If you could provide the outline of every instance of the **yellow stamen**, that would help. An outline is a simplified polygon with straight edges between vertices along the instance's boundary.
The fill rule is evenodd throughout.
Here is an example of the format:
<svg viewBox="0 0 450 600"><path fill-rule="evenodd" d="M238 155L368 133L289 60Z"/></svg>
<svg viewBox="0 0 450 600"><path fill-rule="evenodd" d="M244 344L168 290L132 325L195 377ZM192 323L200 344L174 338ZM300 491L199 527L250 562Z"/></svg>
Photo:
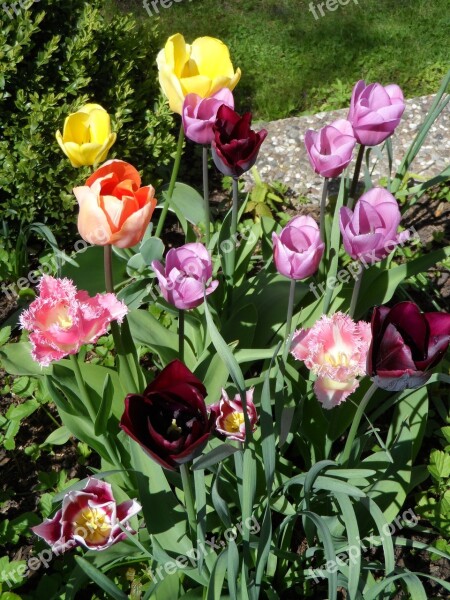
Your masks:
<svg viewBox="0 0 450 600"><path fill-rule="evenodd" d="M224 420L224 428L227 432L231 433L235 433L240 431L240 427L244 422L244 414L241 412L233 412L227 416Z"/></svg>
<svg viewBox="0 0 450 600"><path fill-rule="evenodd" d="M167 430L167 434L169 434L173 432L175 432L179 434L182 433L182 428L178 426L175 417Z"/></svg>
<svg viewBox="0 0 450 600"><path fill-rule="evenodd" d="M86 542L94 544L100 543L108 538L112 527L110 518L102 508L84 508L78 515L75 522L73 522L75 529L75 534L80 535L84 538Z"/></svg>

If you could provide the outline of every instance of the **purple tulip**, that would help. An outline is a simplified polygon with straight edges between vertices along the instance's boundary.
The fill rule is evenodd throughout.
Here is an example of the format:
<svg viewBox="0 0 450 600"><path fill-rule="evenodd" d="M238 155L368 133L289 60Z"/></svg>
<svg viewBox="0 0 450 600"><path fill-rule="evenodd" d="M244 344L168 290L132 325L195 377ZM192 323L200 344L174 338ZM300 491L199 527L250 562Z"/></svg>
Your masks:
<svg viewBox="0 0 450 600"><path fill-rule="evenodd" d="M360 144L367 146L375 146L387 139L394 131L398 125L405 109L404 97L402 91L398 85L392 84L385 87L378 83L374 83L367 86L362 79L356 83L353 90L348 118L353 127L355 137Z"/></svg>
<svg viewBox="0 0 450 600"><path fill-rule="evenodd" d="M222 105L218 110L216 122L213 127L214 138L212 142L212 154L215 165L224 175L238 177L248 170L255 164L260 147L267 134L265 129L256 132L250 128L252 116L249 112L241 116L226 105Z"/></svg>
<svg viewBox="0 0 450 600"><path fill-rule="evenodd" d="M213 128L216 118L218 109L224 104L234 109L234 100L232 92L227 88L223 88L208 98L204 98L194 93L188 94L185 98L182 111L182 117L184 130L187 137L194 142L204 145L211 144L214 137Z"/></svg>
<svg viewBox="0 0 450 600"><path fill-rule="evenodd" d="M347 207L341 207L340 212L340 229L342 234L344 247L346 251L353 259L357 259L369 264L372 264L385 258L396 246L409 238L409 232L405 231L399 234L397 230L401 219L401 214L397 202L392 194L380 187L371 189L360 197L355 207L354 212Z"/></svg>
<svg viewBox="0 0 450 600"><path fill-rule="evenodd" d="M319 227L312 217L308 216L297 216L288 223L282 230L279 236L275 233L272 233L274 259L275 265L279 273L293 280L299 280L307 278L316 272L321 261L325 246L320 237Z"/></svg>
<svg viewBox="0 0 450 600"><path fill-rule="evenodd" d="M218 287L218 281L214 280L208 285L212 277L212 267L211 258L206 248L201 243L189 243L177 248L172 249L167 253L165 267L158 261L153 261L152 266L157 276L161 292L165 300L179 309L191 309L200 305L204 299L205 285L207 295L213 292Z"/></svg>
<svg viewBox="0 0 450 600"><path fill-rule="evenodd" d="M339 119L317 131L311 130L307 130L305 137L305 144L311 166L317 174L327 178L336 177L347 167L352 158L352 153L356 143L352 126L349 121L343 119Z"/></svg>
<svg viewBox="0 0 450 600"><path fill-rule="evenodd" d="M421 313L419 308L412 302L407 301L396 304L393 308L383 307L376 307L373 312L371 325L372 331L372 339L367 358L367 371L377 386L390 391L400 391L407 388L421 387L431 376L430 370L440 362L444 356L450 343L450 314L441 312Z"/></svg>
<svg viewBox="0 0 450 600"><path fill-rule="evenodd" d="M125 501L118 505L113 495L111 485L91 476L82 490L69 492L64 495L61 508L52 519L47 519L42 523L32 528L33 532L47 542L55 553L62 553L75 546L81 545L90 550L105 550L115 543L126 538L127 534L122 530L121 525L129 532L133 532L128 521L141 510L141 505L134 500Z"/></svg>
<svg viewBox="0 0 450 600"><path fill-rule="evenodd" d="M141 446L148 455L165 469L174 470L180 465L192 459L206 445L214 424L214 414L208 415L205 400L207 393L204 386L182 362L176 359L166 366L148 386L142 394L129 394L125 400L125 410L120 422L121 429Z"/></svg>

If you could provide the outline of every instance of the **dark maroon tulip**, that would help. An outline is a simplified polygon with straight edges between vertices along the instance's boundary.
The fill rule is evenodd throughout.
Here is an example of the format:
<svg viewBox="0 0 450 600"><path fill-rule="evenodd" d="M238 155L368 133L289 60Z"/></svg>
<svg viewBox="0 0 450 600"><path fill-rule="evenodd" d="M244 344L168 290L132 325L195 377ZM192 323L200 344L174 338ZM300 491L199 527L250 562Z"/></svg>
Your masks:
<svg viewBox="0 0 450 600"><path fill-rule="evenodd" d="M378 387L391 391L400 391L406 388L417 388L424 384L431 375L430 371L443 357L450 343L450 314L437 312L427 313L421 313L417 305L412 302L406 301L396 304L393 308L381 307L376 307L373 313L371 325L372 331L372 341L368 352L367 367L368 374Z"/></svg>
<svg viewBox="0 0 450 600"><path fill-rule="evenodd" d="M205 387L189 370L181 361L174 360L151 382L142 395L138 394L129 394L125 400L125 411L121 419L120 426L124 432L137 442L162 467L174 470L181 464L190 460L201 450L208 440L214 421L208 415L204 399L207 394Z"/></svg>
<svg viewBox="0 0 450 600"><path fill-rule="evenodd" d="M215 165L224 175L236 177L247 171L255 164L260 147L267 134L266 129L256 132L250 128L252 116L250 112L245 113L242 117L226 105L222 105L218 110L217 118L213 127L214 138L212 142L212 154Z"/></svg>

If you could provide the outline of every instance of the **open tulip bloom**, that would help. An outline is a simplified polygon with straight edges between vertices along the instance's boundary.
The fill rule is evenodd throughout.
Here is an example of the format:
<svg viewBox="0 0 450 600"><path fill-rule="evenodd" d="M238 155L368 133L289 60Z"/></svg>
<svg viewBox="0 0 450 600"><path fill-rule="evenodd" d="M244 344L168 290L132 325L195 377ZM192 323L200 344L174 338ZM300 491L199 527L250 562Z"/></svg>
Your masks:
<svg viewBox="0 0 450 600"><path fill-rule="evenodd" d="M204 36L187 45L181 33L170 37L158 56L159 81L172 109L183 118L172 173L156 228L150 223L157 204L154 187L141 183L140 166L116 159L103 162L114 139L106 110L89 104L67 118L59 143L74 165L96 165L84 184L73 188L78 204L78 232L87 243L55 276L43 275L32 302L21 313L22 339L7 343L8 328L0 330L0 368L23 377L11 385L12 405L0 420L0 442L12 444L18 421L45 398L59 414L58 430L38 441L42 453L53 444L78 441L92 452L89 478L75 471L63 492L49 490L37 505L43 514L31 530L65 563L57 566L72 595L124 598L141 588L148 600L177 598L250 599L301 597L306 589L312 598L372 599L398 596L400 583L422 600L420 575L395 564L395 540L406 550L414 531L391 537L403 505L416 506L413 495L429 456L422 440L427 433L428 403L437 402L432 431L441 412L440 394L449 381L446 354L450 345L450 314L438 309L439 296L431 298L438 310L426 313L412 301L397 302L411 291L408 278L448 259L450 248L393 251L411 238L410 212L401 213L398 198L409 207L436 179L408 188L411 150L396 173L388 173L389 190L364 176L365 191L356 195L365 145L374 146L393 134L405 109L399 86L356 83L348 117L305 133L305 146L313 170L324 178L324 191L314 207L280 205L285 214L240 220L254 198L273 200L269 184L262 183L242 203L238 178L254 166L268 131L251 129L251 114L236 113L232 91L240 77L223 42ZM204 195L176 181L185 135L202 146ZM231 178L232 204L225 213L226 194L211 225L207 179L209 143L216 168ZM66 589L54 590L61 578L46 575L37 588L45 595L49 579L52 597L65 597ZM162 226L170 208L181 223L174 237ZM429 128L444 103L441 92L417 139ZM328 177L342 176L338 198L327 197ZM361 144L351 186L347 172L357 140ZM8 539L23 533L23 521L7 522ZM376 561L363 545L367 539L379 540ZM345 551L353 561L336 565L332 559ZM8 584L7 574L20 572L12 562L0 579ZM26 382L25 403L18 403L15 396ZM445 505L433 490L433 506Z"/></svg>

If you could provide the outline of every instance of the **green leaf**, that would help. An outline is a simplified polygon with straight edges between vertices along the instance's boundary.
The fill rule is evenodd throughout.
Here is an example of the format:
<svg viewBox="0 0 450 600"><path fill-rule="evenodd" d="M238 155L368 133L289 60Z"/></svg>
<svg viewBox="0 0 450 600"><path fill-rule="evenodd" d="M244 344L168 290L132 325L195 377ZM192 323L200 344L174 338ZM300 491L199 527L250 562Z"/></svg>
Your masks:
<svg viewBox="0 0 450 600"><path fill-rule="evenodd" d="M40 377L51 373L52 371L51 367L41 367L37 362L32 359L31 352L31 345L27 342L18 342L3 345L0 349L0 360L5 370L12 375L24 375Z"/></svg>
<svg viewBox="0 0 450 600"><path fill-rule="evenodd" d="M194 471L200 469L205 469L214 465L224 460L236 452L239 448L232 446L229 444L222 443L222 444L195 460L192 468Z"/></svg>
<svg viewBox="0 0 450 600"><path fill-rule="evenodd" d="M21 420L26 418L32 414L38 409L40 405L38 401L33 399L30 399L21 404L14 406L10 406L6 414L6 418L12 420Z"/></svg>
<svg viewBox="0 0 450 600"><path fill-rule="evenodd" d="M94 432L97 436L105 433L107 428L107 424L110 417L114 394L114 388L110 374L107 372L105 379L102 392L100 406L98 410L94 426Z"/></svg>
<svg viewBox="0 0 450 600"><path fill-rule="evenodd" d="M85 559L80 556L74 556L77 563L88 576L90 580L95 583L112 598L115 600L128 600L128 596L123 592L105 575L98 569Z"/></svg>
<svg viewBox="0 0 450 600"><path fill-rule="evenodd" d="M136 343L146 346L158 354L164 366L174 359L178 357L178 337L176 333L169 331L148 312L144 310L132 310L128 315L128 321L132 336ZM188 355L190 350L187 344L185 350Z"/></svg>
<svg viewBox="0 0 450 600"><path fill-rule="evenodd" d="M164 245L161 239L155 237L151 237L143 242L139 250L141 254L145 264L151 267L152 261L156 260L160 261L162 259L164 251Z"/></svg>
<svg viewBox="0 0 450 600"><path fill-rule="evenodd" d="M64 445L71 438L71 434L67 427L63 425L48 435L44 442L43 441L42 446L47 445Z"/></svg>
<svg viewBox="0 0 450 600"><path fill-rule="evenodd" d="M203 198L194 188L186 184L177 182L174 189L170 204L170 209L176 209L175 212L180 212L185 218L189 222L194 225L198 225L206 222L205 213L205 208Z"/></svg>
<svg viewBox="0 0 450 600"><path fill-rule="evenodd" d="M62 277L66 277L73 280L78 289L86 290L91 295L105 292L104 265L104 248L101 246L92 246L78 252L74 256L77 266L70 264L64 265L62 269ZM113 281L115 285L122 282L127 278L125 264L112 252Z"/></svg>
<svg viewBox="0 0 450 600"><path fill-rule="evenodd" d="M434 479L438 480L443 479L450 477L450 458L449 454L443 451L439 450L433 450L430 455L430 463L428 466L428 470Z"/></svg>
<svg viewBox="0 0 450 600"><path fill-rule="evenodd" d="M0 346L2 346L8 341L11 334L11 328L12 327L8 326L0 329Z"/></svg>

